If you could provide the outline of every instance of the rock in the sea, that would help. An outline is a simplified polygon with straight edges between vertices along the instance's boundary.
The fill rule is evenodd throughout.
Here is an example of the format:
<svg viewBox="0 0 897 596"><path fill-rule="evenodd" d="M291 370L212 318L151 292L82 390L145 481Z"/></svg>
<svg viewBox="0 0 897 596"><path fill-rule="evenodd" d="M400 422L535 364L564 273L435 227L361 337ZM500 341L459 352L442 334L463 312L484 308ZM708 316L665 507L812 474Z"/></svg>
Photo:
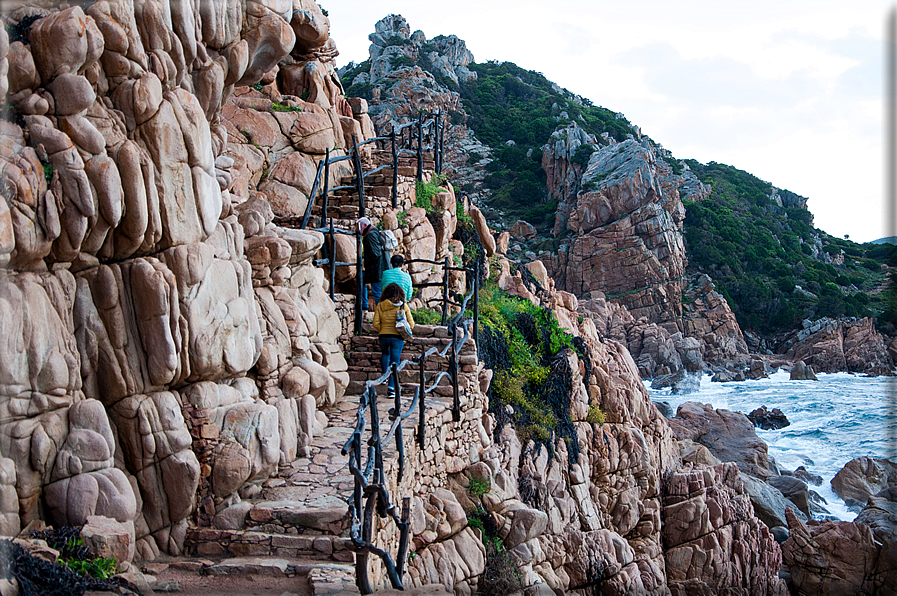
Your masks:
<svg viewBox="0 0 897 596"><path fill-rule="evenodd" d="M790 423L783 412L776 407L769 411L765 405L750 412L747 416L755 426L765 430L779 429L789 426Z"/></svg>
<svg viewBox="0 0 897 596"><path fill-rule="evenodd" d="M754 514L770 528L786 525L786 509L797 509L795 505L784 496L781 491L770 484L746 474L741 473L739 478L744 482L745 491L749 496L754 510ZM807 516L798 510L797 517L803 521L807 521Z"/></svg>
<svg viewBox="0 0 897 596"><path fill-rule="evenodd" d="M807 380L818 381L812 366L807 365L803 360L799 360L794 365L790 373L790 380Z"/></svg>
<svg viewBox="0 0 897 596"><path fill-rule="evenodd" d="M836 494L840 497L851 507L859 508L865 505L870 497L887 488L897 486L897 464L886 459L873 457L859 457L848 462L835 476L831 481L831 485Z"/></svg>
<svg viewBox="0 0 897 596"><path fill-rule="evenodd" d="M721 382L744 381L745 377L744 372L740 370L723 370L718 372L711 378L711 382Z"/></svg>
<svg viewBox="0 0 897 596"><path fill-rule="evenodd" d="M799 594L811 594L825 596L835 596L851 594L893 594L895 561L894 549L877 545L870 527L863 524L829 521L803 524L793 511L788 511L789 537L782 546L783 561L790 571L792 581ZM885 548L889 551L888 556L879 556Z"/></svg>
<svg viewBox="0 0 897 596"><path fill-rule="evenodd" d="M811 497L811 492L805 482L793 476L774 476L767 479L767 483L781 492L785 498L792 502L796 508L809 518L812 518L812 514L811 509L815 508L815 502ZM822 498L817 495L818 500Z"/></svg>
<svg viewBox="0 0 897 596"><path fill-rule="evenodd" d="M820 486L822 482L822 477L818 475L810 473L804 466L800 466L793 472L793 476L802 480L809 484L816 486Z"/></svg>

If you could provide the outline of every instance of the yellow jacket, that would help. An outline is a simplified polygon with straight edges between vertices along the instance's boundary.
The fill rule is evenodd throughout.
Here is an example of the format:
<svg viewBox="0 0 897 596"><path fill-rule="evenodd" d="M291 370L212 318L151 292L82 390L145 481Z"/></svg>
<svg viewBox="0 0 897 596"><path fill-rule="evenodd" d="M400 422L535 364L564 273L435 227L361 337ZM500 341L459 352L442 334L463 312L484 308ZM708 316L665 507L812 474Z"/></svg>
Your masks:
<svg viewBox="0 0 897 596"><path fill-rule="evenodd" d="M388 335L401 336L395 327L396 317L399 307L404 309L406 319L413 330L415 324L410 310L406 302L399 305L396 305L389 300L383 300L376 305L373 320L373 325L379 335Z"/></svg>

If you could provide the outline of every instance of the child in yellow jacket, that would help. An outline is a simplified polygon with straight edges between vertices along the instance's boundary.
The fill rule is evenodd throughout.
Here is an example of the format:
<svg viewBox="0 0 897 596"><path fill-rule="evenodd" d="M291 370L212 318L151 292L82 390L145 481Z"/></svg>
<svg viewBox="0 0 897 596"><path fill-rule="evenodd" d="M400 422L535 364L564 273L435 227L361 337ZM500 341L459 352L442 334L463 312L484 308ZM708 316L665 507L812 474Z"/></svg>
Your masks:
<svg viewBox="0 0 897 596"><path fill-rule="evenodd" d="M392 364L399 364L401 360L401 355L404 345L404 341L395 326L397 314L400 308L404 310L405 317L412 330L414 326L413 316L405 300L404 290L397 284L391 282L382 291L381 300L377 305L374 312L373 325L377 331L381 350L381 367L384 374ZM389 396L393 397L395 393L394 378L389 380Z"/></svg>

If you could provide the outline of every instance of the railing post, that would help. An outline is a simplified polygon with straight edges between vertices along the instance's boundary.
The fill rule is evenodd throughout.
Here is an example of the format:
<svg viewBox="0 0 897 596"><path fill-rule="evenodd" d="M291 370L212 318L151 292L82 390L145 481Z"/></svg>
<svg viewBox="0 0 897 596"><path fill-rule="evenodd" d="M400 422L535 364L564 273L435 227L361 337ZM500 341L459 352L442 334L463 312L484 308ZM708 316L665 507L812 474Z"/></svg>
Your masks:
<svg viewBox="0 0 897 596"><path fill-rule="evenodd" d="M474 281L473 290L474 294L473 298L474 306L473 318L474 322L474 342L476 346L478 346L479 336L479 297L480 275L480 265L478 257L475 261L474 272Z"/></svg>
<svg viewBox="0 0 897 596"><path fill-rule="evenodd" d="M460 402L459 389L458 358L456 338L456 325L454 319L449 329L451 345L451 349L450 353L451 359L449 364L450 372L450 376L452 380L453 394L453 398L452 413L453 421L460 422Z"/></svg>
<svg viewBox="0 0 897 596"><path fill-rule="evenodd" d="M450 260L448 256L445 257L443 288L443 304L441 325L445 327L448 317L448 307L449 277L450 271L449 273Z"/></svg>
<svg viewBox="0 0 897 596"><path fill-rule="evenodd" d="M405 561L409 545L410 517L410 497L404 497L403 500L400 526L400 536L396 574L401 582L403 578Z"/></svg>
<svg viewBox="0 0 897 596"><path fill-rule="evenodd" d="M392 205L393 209L397 209L397 195L398 173L398 153L396 143L396 136L394 128L390 136L391 137L392 157L393 180L392 185Z"/></svg>
<svg viewBox="0 0 897 596"><path fill-rule="evenodd" d="M328 147L325 152L324 170L323 193L323 207L321 219L321 228L326 225L328 214L328 203L329 181L329 167L330 163L329 158L330 150Z"/></svg>
<svg viewBox="0 0 897 596"><path fill-rule="evenodd" d="M335 234L332 216L329 221L329 233L331 242L330 261L330 295L331 301L335 301L335 285L336 255ZM325 195L325 210L326 208L326 193Z"/></svg>
<svg viewBox="0 0 897 596"><path fill-rule="evenodd" d="M394 420L401 416L401 388L399 382L399 375L396 363L391 364L391 375L395 385L393 410L390 415L390 419ZM404 443L401 423L397 426L395 436L397 452L399 460L398 465L398 482L400 483L404 475Z"/></svg>
<svg viewBox="0 0 897 596"><path fill-rule="evenodd" d="M425 372L426 350L421 356L419 360L420 365L419 374L419 401L418 405L419 411L419 415L418 434L417 438L419 446L422 451L425 447Z"/></svg>
<svg viewBox="0 0 897 596"><path fill-rule="evenodd" d="M357 284L354 332L356 335L361 334L362 330L363 316L363 310L366 310L368 304L362 304L365 284L364 280L363 261L363 245L361 232L357 228L355 233L356 239L356 276Z"/></svg>
<svg viewBox="0 0 897 596"><path fill-rule="evenodd" d="M442 123L442 113L437 110L435 122L435 136L434 143L435 165L436 173L441 175L442 171L443 146L442 141L444 130Z"/></svg>
<svg viewBox="0 0 897 596"><path fill-rule="evenodd" d="M305 229L309 220L317 192L323 167L322 162L318 162L315 179L313 183L311 191L308 197L308 200L302 222L301 221L300 229Z"/></svg>
<svg viewBox="0 0 897 596"><path fill-rule="evenodd" d="M385 479L382 452L378 404L377 405L378 398L375 387L371 386L367 390L369 394L369 401L371 409L371 429L374 452L374 473L375 483L385 483Z"/></svg>
<svg viewBox="0 0 897 596"><path fill-rule="evenodd" d="M364 178L364 174L357 142L355 134L352 136L353 146L353 163L355 167L357 184L357 188L359 199L359 218L365 216Z"/></svg>
<svg viewBox="0 0 897 596"><path fill-rule="evenodd" d="M417 126L418 138L417 153L417 163L416 178L419 182L423 177L423 165L422 161L423 157L422 146L422 134L423 116L423 112L420 111Z"/></svg>

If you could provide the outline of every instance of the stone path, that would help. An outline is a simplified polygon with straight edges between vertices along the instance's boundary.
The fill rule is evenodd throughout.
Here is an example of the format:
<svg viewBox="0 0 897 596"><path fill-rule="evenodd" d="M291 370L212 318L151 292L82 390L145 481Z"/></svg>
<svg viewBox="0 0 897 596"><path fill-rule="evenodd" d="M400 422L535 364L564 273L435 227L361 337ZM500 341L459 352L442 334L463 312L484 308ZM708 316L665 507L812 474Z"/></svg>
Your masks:
<svg viewBox="0 0 897 596"><path fill-rule="evenodd" d="M341 451L356 426L359 400L365 381L380 376L379 345L370 325L365 324L365 335L352 337L349 359L350 388L340 402L324 411L329 425L312 440L308 455L280 468L277 474L266 481L255 496L244 500L246 511L245 521L239 529L190 528L187 538L188 554L205 558L201 564L202 573L216 575L251 573L280 577L296 575L305 570L312 594L358 594L354 581L354 554L348 534L348 501L355 485L348 469L348 458ZM421 352L434 346L440 349L449 343L447 329L420 325L421 336L409 345L402 358L417 358ZM451 407L451 388L444 378L438 392L446 395L429 395L426 402L427 416L439 416ZM419 373L418 366L409 365L402 375L403 411L410 404ZM383 437L391 424L388 413L394 402L385 397L385 385L379 388L378 409ZM393 474L398 462L395 441L383 445L386 474ZM407 453L415 436L418 416L414 414L403 421L403 435ZM462 369L474 370L476 358L470 343L462 351ZM445 359L433 355L428 360L428 370L447 370Z"/></svg>

